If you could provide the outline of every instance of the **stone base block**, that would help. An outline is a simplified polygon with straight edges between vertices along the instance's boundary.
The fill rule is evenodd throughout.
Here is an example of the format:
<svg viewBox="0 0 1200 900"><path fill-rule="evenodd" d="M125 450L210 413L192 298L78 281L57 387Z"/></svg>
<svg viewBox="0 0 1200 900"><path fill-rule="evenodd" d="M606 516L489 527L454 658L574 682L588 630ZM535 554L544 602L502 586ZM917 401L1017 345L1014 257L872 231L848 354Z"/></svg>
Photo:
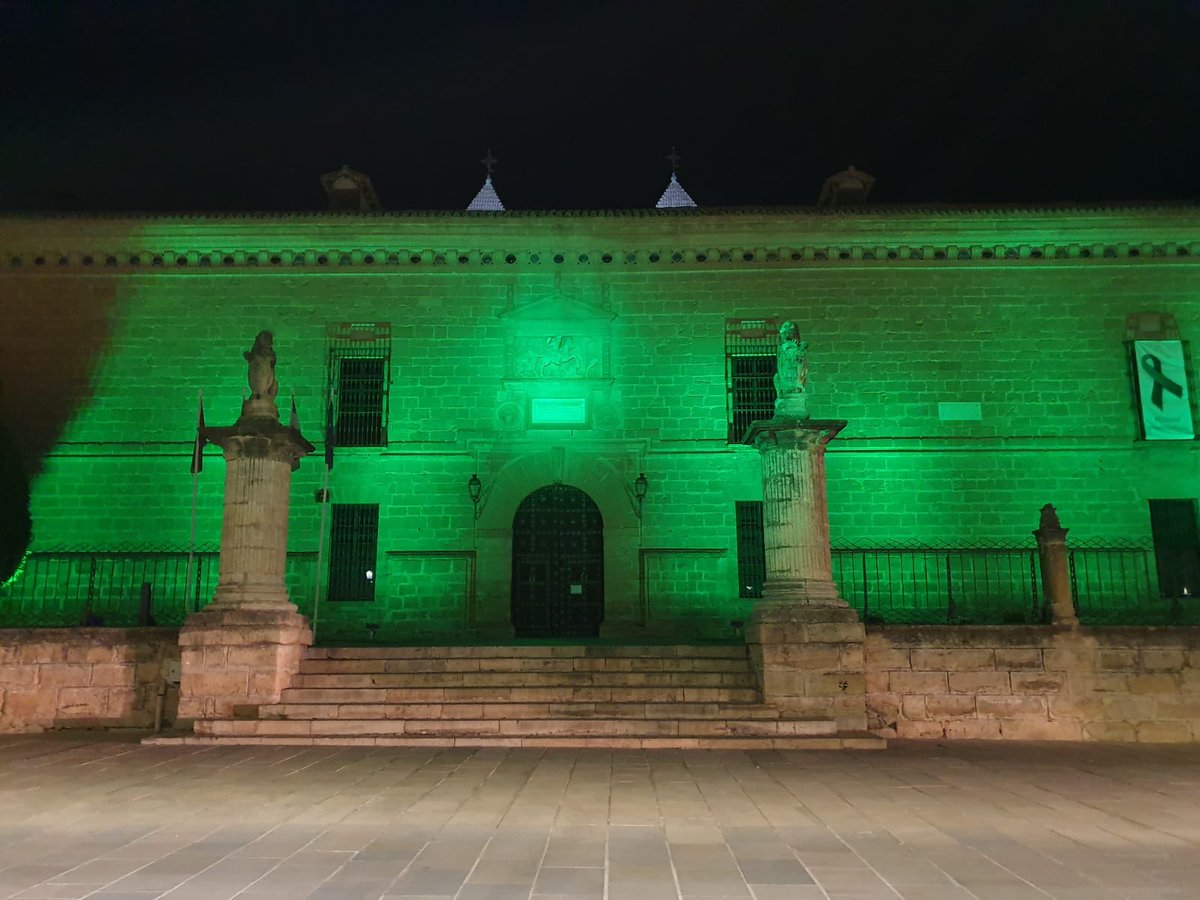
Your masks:
<svg viewBox="0 0 1200 900"><path fill-rule="evenodd" d="M839 731L862 731L866 729L866 715L863 646L865 630L855 611L847 606L814 606L768 602L757 605L746 628L746 638L753 666L759 677L764 701L795 717L835 719Z"/></svg>
<svg viewBox="0 0 1200 900"><path fill-rule="evenodd" d="M293 608L261 609L222 608L220 604L215 604L189 617L179 636L182 667L179 716L184 719L226 718L245 712L245 707L276 703L298 669L305 650L313 642L308 620Z"/></svg>

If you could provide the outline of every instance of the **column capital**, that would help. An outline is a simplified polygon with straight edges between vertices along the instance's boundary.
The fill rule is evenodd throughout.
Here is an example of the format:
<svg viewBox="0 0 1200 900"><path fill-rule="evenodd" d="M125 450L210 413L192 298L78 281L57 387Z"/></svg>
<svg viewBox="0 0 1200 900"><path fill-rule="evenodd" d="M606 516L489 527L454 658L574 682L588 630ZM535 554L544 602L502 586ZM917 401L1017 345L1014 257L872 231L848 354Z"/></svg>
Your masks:
<svg viewBox="0 0 1200 900"><path fill-rule="evenodd" d="M299 469L299 460L315 450L314 446L295 429L268 418L241 419L233 426L204 428L202 436L208 441L222 448L227 462L242 459L265 459L288 463L293 471Z"/></svg>
<svg viewBox="0 0 1200 900"><path fill-rule="evenodd" d="M769 420L755 420L749 425L744 439L745 443L752 445L761 450L776 447L799 449L823 449L826 444L837 436L848 424L847 420L795 419L777 417Z"/></svg>

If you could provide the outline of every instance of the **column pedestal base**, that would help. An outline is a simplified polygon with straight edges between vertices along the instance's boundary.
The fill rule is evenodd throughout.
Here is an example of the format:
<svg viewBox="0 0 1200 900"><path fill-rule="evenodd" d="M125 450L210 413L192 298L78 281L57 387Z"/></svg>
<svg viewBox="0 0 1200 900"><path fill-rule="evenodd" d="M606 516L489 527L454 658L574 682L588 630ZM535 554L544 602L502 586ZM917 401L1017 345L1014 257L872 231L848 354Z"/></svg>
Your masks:
<svg viewBox="0 0 1200 900"><path fill-rule="evenodd" d="M289 603L272 608L242 608L216 603L189 617L179 636L182 658L179 717L185 719L229 718L247 711L242 708L278 702L281 694L298 670L305 650L313 640L308 621Z"/></svg>
<svg viewBox="0 0 1200 900"><path fill-rule="evenodd" d="M785 601L765 602L759 601L746 627L746 637L752 663L759 677L764 701L793 717L835 720L839 731L866 731L866 718L863 647L865 630L854 609L844 605L810 605Z"/></svg>

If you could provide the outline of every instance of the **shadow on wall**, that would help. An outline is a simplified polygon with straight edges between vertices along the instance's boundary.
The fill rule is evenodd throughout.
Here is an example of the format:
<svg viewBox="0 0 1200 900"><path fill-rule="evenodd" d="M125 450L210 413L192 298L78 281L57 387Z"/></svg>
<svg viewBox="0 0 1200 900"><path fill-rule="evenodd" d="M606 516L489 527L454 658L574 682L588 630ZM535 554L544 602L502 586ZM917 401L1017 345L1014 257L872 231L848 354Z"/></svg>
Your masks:
<svg viewBox="0 0 1200 900"><path fill-rule="evenodd" d="M109 340L120 279L20 275L5 279L0 285L0 408L0 422L6 424L25 470L31 478L42 470L45 457L53 448L76 413L92 398L95 371ZM147 372L147 383L153 382L153 373Z"/></svg>
<svg viewBox="0 0 1200 900"><path fill-rule="evenodd" d="M10 434L4 422L0 419L0 587L4 586L20 567L32 537L32 524L30 516L30 480Z"/></svg>

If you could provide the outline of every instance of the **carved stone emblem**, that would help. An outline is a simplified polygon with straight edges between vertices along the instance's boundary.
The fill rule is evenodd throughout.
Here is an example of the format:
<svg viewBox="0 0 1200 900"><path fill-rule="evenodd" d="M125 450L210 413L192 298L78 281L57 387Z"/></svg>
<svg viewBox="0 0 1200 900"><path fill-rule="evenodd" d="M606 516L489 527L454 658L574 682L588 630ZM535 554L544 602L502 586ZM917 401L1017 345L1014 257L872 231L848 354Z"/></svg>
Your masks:
<svg viewBox="0 0 1200 900"><path fill-rule="evenodd" d="M601 338L569 335L530 336L522 335L514 338L513 353L514 368L513 375L518 378L541 379L577 379L596 378L602 375L602 342Z"/></svg>

